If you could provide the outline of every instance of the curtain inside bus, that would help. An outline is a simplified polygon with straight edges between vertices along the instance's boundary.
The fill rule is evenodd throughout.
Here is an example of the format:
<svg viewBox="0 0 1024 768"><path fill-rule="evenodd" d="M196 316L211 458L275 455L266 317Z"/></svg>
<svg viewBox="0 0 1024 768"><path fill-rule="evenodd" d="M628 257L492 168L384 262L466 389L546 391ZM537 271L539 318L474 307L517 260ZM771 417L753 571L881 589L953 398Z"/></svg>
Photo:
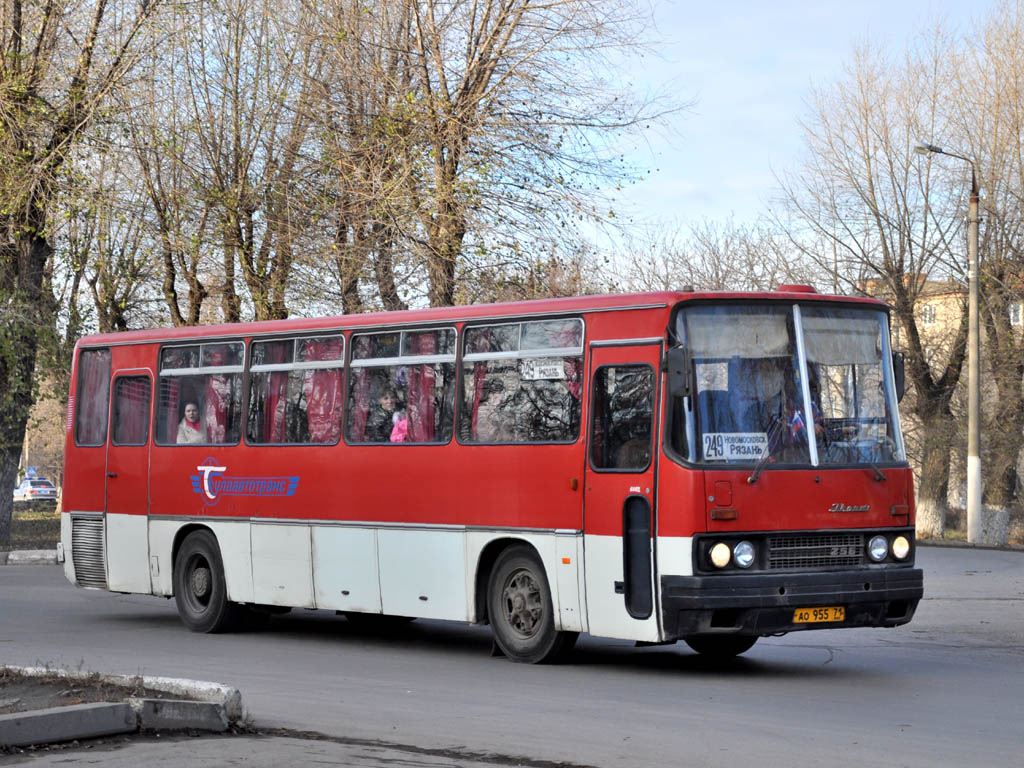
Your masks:
<svg viewBox="0 0 1024 768"><path fill-rule="evenodd" d="M76 438L80 445L100 445L106 442L107 418L109 399L109 393L111 354L109 349L83 350L79 359L78 385L76 392Z"/></svg>
<svg viewBox="0 0 1024 768"><path fill-rule="evenodd" d="M431 442L435 440L435 365L414 365L410 367L407 399L408 437L409 442ZM434 355L437 350L437 332L410 334L411 355Z"/></svg>
<svg viewBox="0 0 1024 768"><path fill-rule="evenodd" d="M370 371L364 367L356 369L353 375L353 406L350 412L352 423L350 427L349 439L355 442L363 442L366 438L366 428L369 411L371 405L369 395ZM371 349L372 341L371 337L362 336L355 339L356 346L352 359L359 359L368 357Z"/></svg>
<svg viewBox="0 0 1024 768"><path fill-rule="evenodd" d="M264 420L262 435L263 442L280 443L288 441L286 420L288 371L276 371L269 373L265 400L266 404L263 416ZM293 345L292 340L265 343L265 356L264 364L279 364L288 362Z"/></svg>
<svg viewBox="0 0 1024 768"><path fill-rule="evenodd" d="M150 381L148 377L138 376L134 377L121 377L117 379L115 394L115 409L113 442L117 445L142 445L147 441L149 409Z"/></svg>
<svg viewBox="0 0 1024 768"><path fill-rule="evenodd" d="M307 371L303 386L307 407L307 420L311 443L336 443L340 436L342 404L342 368L330 368ZM318 339L308 341L305 346L305 360L309 362L341 359L342 353L341 349L342 339L339 337L322 340Z"/></svg>
<svg viewBox="0 0 1024 768"><path fill-rule="evenodd" d="M160 398L162 402L161 413L172 415L165 418L165 430L164 439L166 443L176 443L179 422L176 416L178 412L180 393L180 380L174 376L160 379Z"/></svg>

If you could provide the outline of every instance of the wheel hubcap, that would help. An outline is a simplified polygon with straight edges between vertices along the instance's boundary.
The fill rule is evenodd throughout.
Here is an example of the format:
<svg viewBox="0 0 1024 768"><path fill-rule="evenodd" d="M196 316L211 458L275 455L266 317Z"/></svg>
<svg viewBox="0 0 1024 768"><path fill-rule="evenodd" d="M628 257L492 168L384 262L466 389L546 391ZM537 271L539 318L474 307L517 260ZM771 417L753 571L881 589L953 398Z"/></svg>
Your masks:
<svg viewBox="0 0 1024 768"><path fill-rule="evenodd" d="M197 567L192 574L192 589L193 593L196 597L203 598L208 597L211 587L211 575L209 569L204 567Z"/></svg>
<svg viewBox="0 0 1024 768"><path fill-rule="evenodd" d="M536 634L541 624L543 608L539 586L530 571L520 570L513 573L507 580L503 591L506 619L510 627L522 637L529 638Z"/></svg>

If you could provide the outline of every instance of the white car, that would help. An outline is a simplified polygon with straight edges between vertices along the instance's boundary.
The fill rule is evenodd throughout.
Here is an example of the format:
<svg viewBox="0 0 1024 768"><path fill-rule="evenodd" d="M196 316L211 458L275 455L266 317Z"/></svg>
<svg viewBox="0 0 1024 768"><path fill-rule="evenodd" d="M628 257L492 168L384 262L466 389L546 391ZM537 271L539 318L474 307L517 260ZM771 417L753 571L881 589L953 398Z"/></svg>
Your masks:
<svg viewBox="0 0 1024 768"><path fill-rule="evenodd" d="M57 501L57 489L52 482L45 478L26 478L19 486L14 489L13 496L13 502Z"/></svg>

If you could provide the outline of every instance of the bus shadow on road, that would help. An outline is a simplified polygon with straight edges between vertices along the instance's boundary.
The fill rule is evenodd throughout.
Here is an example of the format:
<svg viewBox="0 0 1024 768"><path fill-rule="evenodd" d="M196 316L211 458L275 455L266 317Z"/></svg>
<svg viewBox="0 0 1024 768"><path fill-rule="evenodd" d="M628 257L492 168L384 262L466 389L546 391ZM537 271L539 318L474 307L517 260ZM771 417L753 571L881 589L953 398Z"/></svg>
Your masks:
<svg viewBox="0 0 1024 768"><path fill-rule="evenodd" d="M551 668L592 668L656 674L677 673L699 676L758 678L821 676L831 680L848 675L863 676L864 670L853 670L831 663L833 656L826 648L808 649L805 661L763 658L757 646L745 655L724 659L715 659L692 652L682 641L673 645L637 647L630 641L608 641L584 636L569 654ZM325 612L291 613L274 619L257 634L273 635L275 639L302 642L322 641L355 642L364 648L398 649L479 658L492 655L493 646L489 627L434 620L375 624L371 622L353 621ZM498 653L495 662L508 663Z"/></svg>

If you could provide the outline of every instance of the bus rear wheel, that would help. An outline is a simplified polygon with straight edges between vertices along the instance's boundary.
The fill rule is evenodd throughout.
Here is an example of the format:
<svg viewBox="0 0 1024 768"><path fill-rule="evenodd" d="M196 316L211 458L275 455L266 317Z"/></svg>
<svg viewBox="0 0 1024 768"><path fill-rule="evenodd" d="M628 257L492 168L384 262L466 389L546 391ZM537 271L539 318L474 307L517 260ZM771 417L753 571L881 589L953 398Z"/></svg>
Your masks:
<svg viewBox="0 0 1024 768"><path fill-rule="evenodd" d="M742 654L751 648L757 642L758 636L726 635L699 635L684 638L685 642L695 651L703 656L716 659L727 659Z"/></svg>
<svg viewBox="0 0 1024 768"><path fill-rule="evenodd" d="M182 544L175 559L174 572L174 592L178 613L183 623L193 632L214 633L227 631L237 623L241 609L228 601L222 559L216 539L210 531L203 530L190 533Z"/></svg>
<svg viewBox="0 0 1024 768"><path fill-rule="evenodd" d="M505 550L498 558L491 573L488 590L488 614L497 647L511 660L522 663L542 663L555 660L572 648L578 635L574 632L562 632L555 630L552 599L549 586L541 563L530 548L518 546Z"/></svg>

